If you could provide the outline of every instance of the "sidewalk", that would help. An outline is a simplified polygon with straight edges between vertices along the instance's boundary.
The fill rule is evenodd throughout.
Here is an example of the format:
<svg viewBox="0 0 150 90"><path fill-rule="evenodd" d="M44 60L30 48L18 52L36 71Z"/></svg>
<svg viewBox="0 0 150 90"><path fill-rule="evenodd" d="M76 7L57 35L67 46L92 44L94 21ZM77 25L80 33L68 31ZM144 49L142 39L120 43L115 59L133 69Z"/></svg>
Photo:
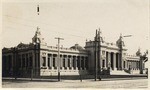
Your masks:
<svg viewBox="0 0 150 90"><path fill-rule="evenodd" d="M20 81L25 81L38 82L59 82L58 79L49 79L45 78L47 79L41 78L32 78L32 81L31 78L16 78L18 79L7 77L3 77L2 79L2 83L4 81L13 81L11 82ZM129 78L102 78L101 80L97 79L97 81L110 81L123 80L129 80L142 79L149 79L146 77L131 77ZM62 78L60 82L91 82L95 81L94 77L93 79L81 79L83 80L78 79L74 80L63 79Z"/></svg>
<svg viewBox="0 0 150 90"><path fill-rule="evenodd" d="M128 89L133 88L147 88L148 86L148 79L144 79L140 78L141 79L134 79L136 78L132 79L131 78L129 79L124 79L124 78L122 79L118 78L120 79L115 78L111 79L102 79L102 81L94 81L94 79L90 79L82 80L82 82L79 80L62 80L59 82L58 83L57 79L53 80L49 79L50 80L40 79L42 80L38 79L33 79L33 81L29 81L32 79L28 78L20 78L16 80L12 79L5 78L4 80L3 78L2 87L5 88L98 88L96 89L105 88L130 88Z"/></svg>

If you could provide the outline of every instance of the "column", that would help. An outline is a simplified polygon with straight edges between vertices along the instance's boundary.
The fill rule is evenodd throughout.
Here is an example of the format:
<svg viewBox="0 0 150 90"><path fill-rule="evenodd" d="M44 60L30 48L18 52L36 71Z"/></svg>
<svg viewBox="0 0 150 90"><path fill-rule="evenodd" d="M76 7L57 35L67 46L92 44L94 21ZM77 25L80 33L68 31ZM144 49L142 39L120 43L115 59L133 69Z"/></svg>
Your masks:
<svg viewBox="0 0 150 90"><path fill-rule="evenodd" d="M126 62L125 65L125 69L127 69L127 60L124 62Z"/></svg>
<svg viewBox="0 0 150 90"><path fill-rule="evenodd" d="M83 62L84 58L85 57L81 56L80 65L82 71L83 69Z"/></svg>
<svg viewBox="0 0 150 90"><path fill-rule="evenodd" d="M68 69L68 56L66 54L65 61L65 69Z"/></svg>
<svg viewBox="0 0 150 90"><path fill-rule="evenodd" d="M120 70L120 53L118 53L118 70Z"/></svg>
<svg viewBox="0 0 150 90"><path fill-rule="evenodd" d="M63 55L63 64L64 70L66 68L66 64L65 55Z"/></svg>
<svg viewBox="0 0 150 90"><path fill-rule="evenodd" d="M53 65L55 65L55 69L58 69L58 55L56 53L54 57L55 58L55 62L54 60L55 64Z"/></svg>
<svg viewBox="0 0 150 90"><path fill-rule="evenodd" d="M82 58L82 56L80 56L79 61L79 69L82 70L81 62Z"/></svg>
<svg viewBox="0 0 150 90"><path fill-rule="evenodd" d="M85 70L89 69L87 68L88 66L88 57L85 57Z"/></svg>
<svg viewBox="0 0 150 90"><path fill-rule="evenodd" d="M138 65L136 60L136 70L138 70Z"/></svg>
<svg viewBox="0 0 150 90"><path fill-rule="evenodd" d="M138 61L138 70L140 70L140 61Z"/></svg>
<svg viewBox="0 0 150 90"><path fill-rule="evenodd" d="M134 66L133 68L133 61L131 61L131 66L133 71Z"/></svg>
<svg viewBox="0 0 150 90"><path fill-rule="evenodd" d="M67 69L70 69L70 58L68 54L67 59Z"/></svg>
<svg viewBox="0 0 150 90"><path fill-rule="evenodd" d="M77 60L78 60L77 56L75 56L75 69L78 70L77 64Z"/></svg>
<svg viewBox="0 0 150 90"><path fill-rule="evenodd" d="M106 66L108 69L108 52L106 52Z"/></svg>
<svg viewBox="0 0 150 90"><path fill-rule="evenodd" d="M25 62L24 64L25 60L25 54L23 52L22 57L22 70L25 66Z"/></svg>
<svg viewBox="0 0 150 90"><path fill-rule="evenodd" d="M54 69L53 64L53 54L51 54L50 57L50 69L54 70L52 69Z"/></svg>
<svg viewBox="0 0 150 90"><path fill-rule="evenodd" d="M47 57L47 64L49 65L47 65L49 70L50 66L50 54L48 52Z"/></svg>
<svg viewBox="0 0 150 90"><path fill-rule="evenodd" d="M134 71L134 61L132 61L132 68Z"/></svg>
<svg viewBox="0 0 150 90"><path fill-rule="evenodd" d="M133 68L135 71L135 61L133 61Z"/></svg>
<svg viewBox="0 0 150 90"><path fill-rule="evenodd" d="M75 70L75 56L73 56L73 67Z"/></svg>
<svg viewBox="0 0 150 90"><path fill-rule="evenodd" d="M72 69L72 56L70 56L70 69Z"/></svg>
<svg viewBox="0 0 150 90"><path fill-rule="evenodd" d="M103 68L107 68L107 63L106 59L104 59L105 63L105 67Z"/></svg>
<svg viewBox="0 0 150 90"><path fill-rule="evenodd" d="M136 61L136 68L138 71L138 61Z"/></svg>
<svg viewBox="0 0 150 90"><path fill-rule="evenodd" d="M131 71L133 67L132 66L132 61L130 59L130 65Z"/></svg>
<svg viewBox="0 0 150 90"><path fill-rule="evenodd" d="M60 69L63 69L63 55L61 53L60 58Z"/></svg>
<svg viewBox="0 0 150 90"><path fill-rule="evenodd" d="M64 71L64 55L62 53L61 58L61 62L62 68Z"/></svg>
<svg viewBox="0 0 150 90"><path fill-rule="evenodd" d="M20 54L20 63L21 61L20 65L21 63L20 67L22 70L22 54Z"/></svg>
<svg viewBox="0 0 150 90"><path fill-rule="evenodd" d="M122 52L122 56L120 53L120 70L123 70L124 66L123 68L124 65L123 62L124 64L123 54Z"/></svg>
<svg viewBox="0 0 150 90"><path fill-rule="evenodd" d="M71 68L71 56L69 54L68 59L68 66L70 70Z"/></svg>
<svg viewBox="0 0 150 90"><path fill-rule="evenodd" d="M39 64L39 58L38 51L36 49L34 53L35 53L35 64L36 70L35 68L36 77L38 75L39 71L39 67L38 62Z"/></svg>
<svg viewBox="0 0 150 90"><path fill-rule="evenodd" d="M33 56L32 61L32 66L33 64L32 69L36 68L35 67L35 55L33 50L32 54L32 58Z"/></svg>
<svg viewBox="0 0 150 90"><path fill-rule="evenodd" d="M28 51L25 55L26 59L26 65L25 63L27 70L29 67L29 55Z"/></svg>
<svg viewBox="0 0 150 90"><path fill-rule="evenodd" d="M137 70L137 61L135 61L135 70Z"/></svg>
<svg viewBox="0 0 150 90"><path fill-rule="evenodd" d="M81 63L82 70L84 70L84 56L82 56Z"/></svg>
<svg viewBox="0 0 150 90"><path fill-rule="evenodd" d="M83 68L85 71L86 68L85 67L86 57L84 57L83 64Z"/></svg>
<svg viewBox="0 0 150 90"><path fill-rule="evenodd" d="M80 67L80 56L77 56L77 68L79 71Z"/></svg>
<svg viewBox="0 0 150 90"><path fill-rule="evenodd" d="M78 59L79 61L79 70L81 70L81 61L82 57L80 55Z"/></svg>
<svg viewBox="0 0 150 90"><path fill-rule="evenodd" d="M71 56L71 68L73 71L73 64L74 64L73 60L73 56Z"/></svg>
<svg viewBox="0 0 150 90"><path fill-rule="evenodd" d="M26 55L26 68L28 68L28 52Z"/></svg>
<svg viewBox="0 0 150 90"><path fill-rule="evenodd" d="M128 61L126 61L127 65L126 69L130 68L128 66Z"/></svg>
<svg viewBox="0 0 150 90"><path fill-rule="evenodd" d="M63 69L65 69L65 63L66 59L65 61L65 55L62 56L63 60Z"/></svg>
<svg viewBox="0 0 150 90"><path fill-rule="evenodd" d="M137 61L135 61L135 70L137 70Z"/></svg>
<svg viewBox="0 0 150 90"><path fill-rule="evenodd" d="M40 67L44 66L42 65L43 61L43 60L41 52L40 55Z"/></svg>
<svg viewBox="0 0 150 90"><path fill-rule="evenodd" d="M46 64L47 70L49 66L48 65L48 54L47 52L45 56L46 58Z"/></svg>
<svg viewBox="0 0 150 90"><path fill-rule="evenodd" d="M53 64L54 69L57 69L57 59L56 54L53 54L53 60L52 58Z"/></svg>
<svg viewBox="0 0 150 90"><path fill-rule="evenodd" d="M87 56L87 62L86 66L87 64L86 69L90 69L89 68L90 64L89 66L90 60L89 59L91 58Z"/></svg>
<svg viewBox="0 0 150 90"><path fill-rule="evenodd" d="M137 70L139 70L138 67L138 60L137 63Z"/></svg>
<svg viewBox="0 0 150 90"><path fill-rule="evenodd" d="M117 70L116 67L116 53L113 53L113 69L116 70Z"/></svg>
<svg viewBox="0 0 150 90"><path fill-rule="evenodd" d="M108 66L111 70L112 69L111 66L111 55L109 51L108 54Z"/></svg>
<svg viewBox="0 0 150 90"><path fill-rule="evenodd" d="M25 62L25 69L27 66L27 58L26 54L24 54Z"/></svg>
<svg viewBox="0 0 150 90"><path fill-rule="evenodd" d="M138 65L139 63L138 67L139 65L139 71L141 69L141 65L139 64L141 64L139 60Z"/></svg>
<svg viewBox="0 0 150 90"><path fill-rule="evenodd" d="M14 70L14 54L12 52L12 70Z"/></svg>
<svg viewBox="0 0 150 90"><path fill-rule="evenodd" d="M137 67L136 67L138 71L138 60L136 63L137 65Z"/></svg>

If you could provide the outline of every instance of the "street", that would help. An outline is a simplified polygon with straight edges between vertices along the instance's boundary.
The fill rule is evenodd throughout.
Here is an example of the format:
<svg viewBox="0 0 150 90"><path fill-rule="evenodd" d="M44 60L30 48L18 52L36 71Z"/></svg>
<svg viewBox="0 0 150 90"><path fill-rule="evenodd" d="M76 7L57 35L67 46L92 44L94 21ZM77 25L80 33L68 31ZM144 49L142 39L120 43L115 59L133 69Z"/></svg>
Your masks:
<svg viewBox="0 0 150 90"><path fill-rule="evenodd" d="M34 80L32 81L28 80L24 81L20 80L3 80L2 85L3 88L130 88L128 89L133 88L148 88L148 79L133 79L129 78L131 79L104 79L101 81L95 81L92 79L83 80L82 82L79 80L63 80L59 82L58 82L55 80Z"/></svg>

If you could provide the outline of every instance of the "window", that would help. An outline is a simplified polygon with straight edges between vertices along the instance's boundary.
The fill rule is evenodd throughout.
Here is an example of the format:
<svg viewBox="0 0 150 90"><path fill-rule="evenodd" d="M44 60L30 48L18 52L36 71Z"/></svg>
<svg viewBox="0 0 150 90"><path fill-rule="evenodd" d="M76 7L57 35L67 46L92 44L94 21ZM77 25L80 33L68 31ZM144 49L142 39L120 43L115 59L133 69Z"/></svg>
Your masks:
<svg viewBox="0 0 150 90"><path fill-rule="evenodd" d="M85 66L87 70L88 68L88 57L86 57Z"/></svg>
<svg viewBox="0 0 150 90"><path fill-rule="evenodd" d="M30 56L29 59L29 65L31 68L32 64L32 56Z"/></svg>
<svg viewBox="0 0 150 90"><path fill-rule="evenodd" d="M105 60L103 60L102 63L102 67L105 67Z"/></svg>
<svg viewBox="0 0 150 90"><path fill-rule="evenodd" d="M65 59L63 59L63 67L65 67Z"/></svg>
<svg viewBox="0 0 150 90"><path fill-rule="evenodd" d="M126 62L124 60L124 68L127 68L125 66Z"/></svg>
<svg viewBox="0 0 150 90"><path fill-rule="evenodd" d="M26 54L26 65L28 68L28 54Z"/></svg>
<svg viewBox="0 0 150 90"><path fill-rule="evenodd" d="M55 58L53 58L53 67L55 67Z"/></svg>
<svg viewBox="0 0 150 90"><path fill-rule="evenodd" d="M84 59L82 57L81 64L82 69L84 69Z"/></svg>
<svg viewBox="0 0 150 90"><path fill-rule="evenodd" d="M23 53L22 58L22 67L25 67L25 55Z"/></svg>
<svg viewBox="0 0 150 90"><path fill-rule="evenodd" d="M46 57L43 57L43 64L41 65L46 66Z"/></svg>
<svg viewBox="0 0 150 90"><path fill-rule="evenodd" d="M68 67L71 67L71 58L69 58L68 61Z"/></svg>
<svg viewBox="0 0 150 90"><path fill-rule="evenodd" d="M50 67L50 57L48 57L48 67Z"/></svg>

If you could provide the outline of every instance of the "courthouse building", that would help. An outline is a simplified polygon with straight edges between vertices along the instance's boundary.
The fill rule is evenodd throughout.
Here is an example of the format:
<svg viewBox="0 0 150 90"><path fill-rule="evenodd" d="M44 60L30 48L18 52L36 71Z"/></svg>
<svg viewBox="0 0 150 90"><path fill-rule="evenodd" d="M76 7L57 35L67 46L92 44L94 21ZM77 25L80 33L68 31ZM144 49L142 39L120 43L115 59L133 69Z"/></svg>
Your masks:
<svg viewBox="0 0 150 90"><path fill-rule="evenodd" d="M107 75L120 74L142 74L145 67L144 66L145 62L144 59L149 59L147 58L143 58L142 59L140 55L132 56L134 55L128 55L123 40L123 36L120 36L116 42L117 43L109 43L105 41L101 35L101 31L97 31L96 36L95 34L94 40L86 41L85 43L85 47L81 47L80 45L76 44L75 45L68 48L60 47L60 59L58 59L58 47L56 46L48 46L47 44L42 37L41 33L37 27L37 31L36 31L34 36L32 39L32 43L27 44L21 43L14 47L8 48L4 47L2 51L2 75L5 76L15 75L22 76L30 76L31 72L35 76L54 76L58 75L58 69L60 70L60 74L63 75L94 75L95 72L98 72L98 74L104 74L102 75L109 74ZM137 52L140 53L140 51Z"/></svg>

